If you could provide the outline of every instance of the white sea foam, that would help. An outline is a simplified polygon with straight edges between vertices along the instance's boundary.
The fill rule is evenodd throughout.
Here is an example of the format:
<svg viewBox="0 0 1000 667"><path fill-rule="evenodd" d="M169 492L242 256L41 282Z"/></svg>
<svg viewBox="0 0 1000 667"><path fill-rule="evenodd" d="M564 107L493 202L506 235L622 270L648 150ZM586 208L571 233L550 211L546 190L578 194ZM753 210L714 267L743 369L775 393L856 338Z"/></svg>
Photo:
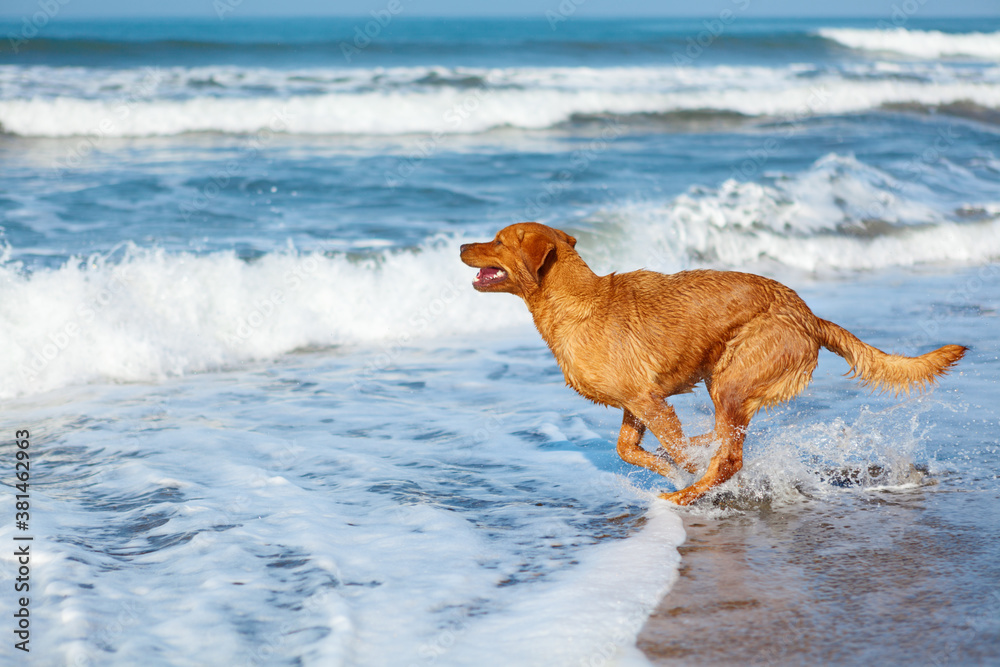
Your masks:
<svg viewBox="0 0 1000 667"><path fill-rule="evenodd" d="M822 37L838 42L851 48L877 52L888 52L929 59L959 56L978 58L990 61L1000 60L1000 32L988 33L975 32L971 33L946 33L935 30L912 30L899 27L890 29L822 28L818 32Z"/></svg>
<svg viewBox="0 0 1000 667"><path fill-rule="evenodd" d="M646 515L647 522L640 534L630 538L627 545L609 544L597 548L579 568L550 586L540 586L534 595L525 595L514 602L504 615L487 619L459 641L455 650L458 664L488 664L496 661L496 650L490 639L498 637L517 637L504 650L504 663L521 665L588 664L649 665L648 661L635 647L635 640L650 614L676 580L679 557L665 547L683 542L681 521L670 504L657 499ZM573 619L571 623L551 624L553 619Z"/></svg>
<svg viewBox="0 0 1000 667"><path fill-rule="evenodd" d="M34 451L44 451L45 484L33 488L32 653L40 664L272 664L283 661L312 665L645 664L633 641L647 616L676 577L684 528L668 506L627 481L613 445L614 423L586 450L591 434L563 415L588 406L545 372L552 361L533 333L530 339L457 340L450 344L426 341L394 356L394 367L378 373L376 389L353 387L351 377L371 353L310 354L273 367L191 376L158 385L109 386L68 390L50 400L23 401L11 417L31 426ZM562 434L560 448L542 445L525 430ZM4 495L0 508L13 511L13 495ZM485 380L490 373L510 371L500 382ZM13 524L2 525L0 537L9 540ZM597 448L603 458L596 466L588 454ZM8 568L14 556L0 556Z"/></svg>
<svg viewBox="0 0 1000 667"><path fill-rule="evenodd" d="M417 337L432 337L459 332L490 331L498 322L525 323L528 317L514 299L481 299L470 287L474 272L457 261L457 245L441 243L413 252L386 253L377 260L362 262L316 254L274 253L248 264L229 252L202 256L135 250L115 265L98 260L87 263L70 262L58 270L40 270L28 276L9 266L3 268L0 344L7 351L1 363L12 373L4 377L0 395L5 397L103 378L125 381L147 380L226 366L247 360L269 358L295 349L381 341L390 349Z"/></svg>
<svg viewBox="0 0 1000 667"><path fill-rule="evenodd" d="M265 129L300 134L368 134L372 135L477 133L500 127L547 129L581 115L610 114L622 115L709 111L779 117L858 112L893 104L943 105L965 101L989 108L1000 108L1000 68L970 73L932 67L892 68L864 65L842 71L821 71L809 66L775 68L722 66L707 68L552 68L448 71L432 79L476 80L476 85L426 84L434 69L355 72L343 79L334 71L313 72L309 75L254 70L237 75L225 69L217 75L225 84L222 93L190 88L190 83L209 73L151 74L141 70L109 74L81 71L82 85L69 83L57 94L41 94L23 82L43 77L42 68L0 68L0 124L5 132L26 136L147 136L202 132L247 133ZM97 94L106 87L119 94ZM301 83L301 78L310 78L308 90Z"/></svg>
<svg viewBox="0 0 1000 667"><path fill-rule="evenodd" d="M729 179L717 188L696 188L668 202L637 202L595 212L589 220L601 236L596 261L609 271L623 263L668 271L690 268L692 261L725 267L752 267L771 264L812 272L827 270L874 270L889 267L934 264L980 265L1000 258L1000 217L991 215L977 222L960 222L945 214L947 210L932 191L915 183L902 181L849 157L830 154L799 175L777 177L767 184ZM990 202L978 208L986 212L992 209Z"/></svg>

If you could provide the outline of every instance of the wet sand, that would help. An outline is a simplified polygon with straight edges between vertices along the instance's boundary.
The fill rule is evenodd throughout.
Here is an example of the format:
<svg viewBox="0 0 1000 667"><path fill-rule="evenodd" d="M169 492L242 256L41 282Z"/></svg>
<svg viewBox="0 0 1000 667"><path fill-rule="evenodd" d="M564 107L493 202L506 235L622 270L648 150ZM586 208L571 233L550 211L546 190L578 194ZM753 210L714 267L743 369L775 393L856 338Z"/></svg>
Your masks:
<svg viewBox="0 0 1000 667"><path fill-rule="evenodd" d="M732 512L729 517L709 518L695 509L684 516L688 539L683 547L680 579L641 631L637 645L655 665L814 665L819 664L1000 665L1000 535L996 525L1000 504L991 483L973 491L957 479L939 484L906 492L850 494L835 501L809 501L796 508L776 511L766 506Z"/></svg>

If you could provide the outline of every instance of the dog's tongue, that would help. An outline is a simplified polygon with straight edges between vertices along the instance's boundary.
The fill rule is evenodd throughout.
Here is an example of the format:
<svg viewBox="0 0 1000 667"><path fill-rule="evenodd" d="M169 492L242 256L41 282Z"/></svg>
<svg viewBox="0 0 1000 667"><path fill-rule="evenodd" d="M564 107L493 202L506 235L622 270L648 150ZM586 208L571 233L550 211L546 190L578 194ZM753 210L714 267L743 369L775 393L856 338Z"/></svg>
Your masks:
<svg viewBox="0 0 1000 667"><path fill-rule="evenodd" d="M489 282L496 279L500 271L496 268L491 267L481 268L477 275L477 282Z"/></svg>
<svg viewBox="0 0 1000 667"><path fill-rule="evenodd" d="M486 267L480 269L473 282L476 286L482 287L501 282L506 279L507 276L503 270L495 267Z"/></svg>

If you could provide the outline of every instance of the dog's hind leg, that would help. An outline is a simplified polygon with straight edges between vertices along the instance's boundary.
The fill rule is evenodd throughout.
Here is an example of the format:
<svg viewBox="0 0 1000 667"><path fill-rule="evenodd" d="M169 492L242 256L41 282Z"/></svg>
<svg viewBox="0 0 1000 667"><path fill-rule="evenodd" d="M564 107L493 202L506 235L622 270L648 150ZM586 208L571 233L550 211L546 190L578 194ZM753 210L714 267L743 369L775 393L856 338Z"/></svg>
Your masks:
<svg viewBox="0 0 1000 667"><path fill-rule="evenodd" d="M716 401L716 424L712 437L721 443L711 460L705 475L691 486L672 493L661 494L662 498L684 506L700 497L712 488L723 483L735 475L742 467L742 449L749 421L745 407L738 401L721 405Z"/></svg>
<svg viewBox="0 0 1000 667"><path fill-rule="evenodd" d="M706 474L694 484L682 490L660 496L682 505L690 503L714 487L727 481L742 468L742 447L751 418L760 408L786 401L803 390L808 383L816 363L818 344L790 318L779 315L759 318L749 323L731 341L714 369L709 388L716 412L715 428L712 435L720 444L710 463Z"/></svg>
<svg viewBox="0 0 1000 667"><path fill-rule="evenodd" d="M671 477L677 474L677 470L663 459L641 447L641 441L647 427L627 409L624 409L623 421L617 445L617 452L622 459L628 463L649 469L664 476Z"/></svg>

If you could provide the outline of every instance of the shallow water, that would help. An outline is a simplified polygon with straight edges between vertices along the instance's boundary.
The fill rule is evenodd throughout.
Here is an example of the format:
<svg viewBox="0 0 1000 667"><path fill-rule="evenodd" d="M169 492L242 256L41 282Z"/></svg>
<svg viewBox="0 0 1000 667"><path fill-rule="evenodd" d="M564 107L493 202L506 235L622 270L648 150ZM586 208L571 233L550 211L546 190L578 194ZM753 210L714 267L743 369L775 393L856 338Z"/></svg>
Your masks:
<svg viewBox="0 0 1000 667"><path fill-rule="evenodd" d="M147 384L73 388L13 405L3 428L31 428L33 453L32 524L37 562L35 608L38 658L56 664L127 664L156 655L163 664L196 664L208 660L294 665L303 660L355 664L466 664L484 650L482 640L498 630L517 633L517 645L487 644L490 657L512 664L531 654L530 665L576 660L608 645L626 655L645 616L675 576L676 546L684 539L678 518L664 507L650 509L651 494L617 473L623 466L604 453L606 465L598 468L575 446L546 447L563 430L575 440L593 435L579 419L560 415L539 398L555 378L538 360L544 351L495 340L487 347L451 340L448 345L401 350L392 366L352 386L366 353L334 350L296 355L275 364ZM621 565L654 556L665 565L653 579L637 578ZM572 624L549 617L561 606L574 612ZM486 378L504 376L500 393ZM1 457L11 460L14 447L6 443Z"/></svg>
<svg viewBox="0 0 1000 667"><path fill-rule="evenodd" d="M996 493L969 489L967 480L939 478L933 487L883 492L775 512L747 512L724 518L686 517L680 579L645 626L638 645L655 664L771 665L780 664L995 664L1000 654L1000 595L995 545L998 536L995 520Z"/></svg>

